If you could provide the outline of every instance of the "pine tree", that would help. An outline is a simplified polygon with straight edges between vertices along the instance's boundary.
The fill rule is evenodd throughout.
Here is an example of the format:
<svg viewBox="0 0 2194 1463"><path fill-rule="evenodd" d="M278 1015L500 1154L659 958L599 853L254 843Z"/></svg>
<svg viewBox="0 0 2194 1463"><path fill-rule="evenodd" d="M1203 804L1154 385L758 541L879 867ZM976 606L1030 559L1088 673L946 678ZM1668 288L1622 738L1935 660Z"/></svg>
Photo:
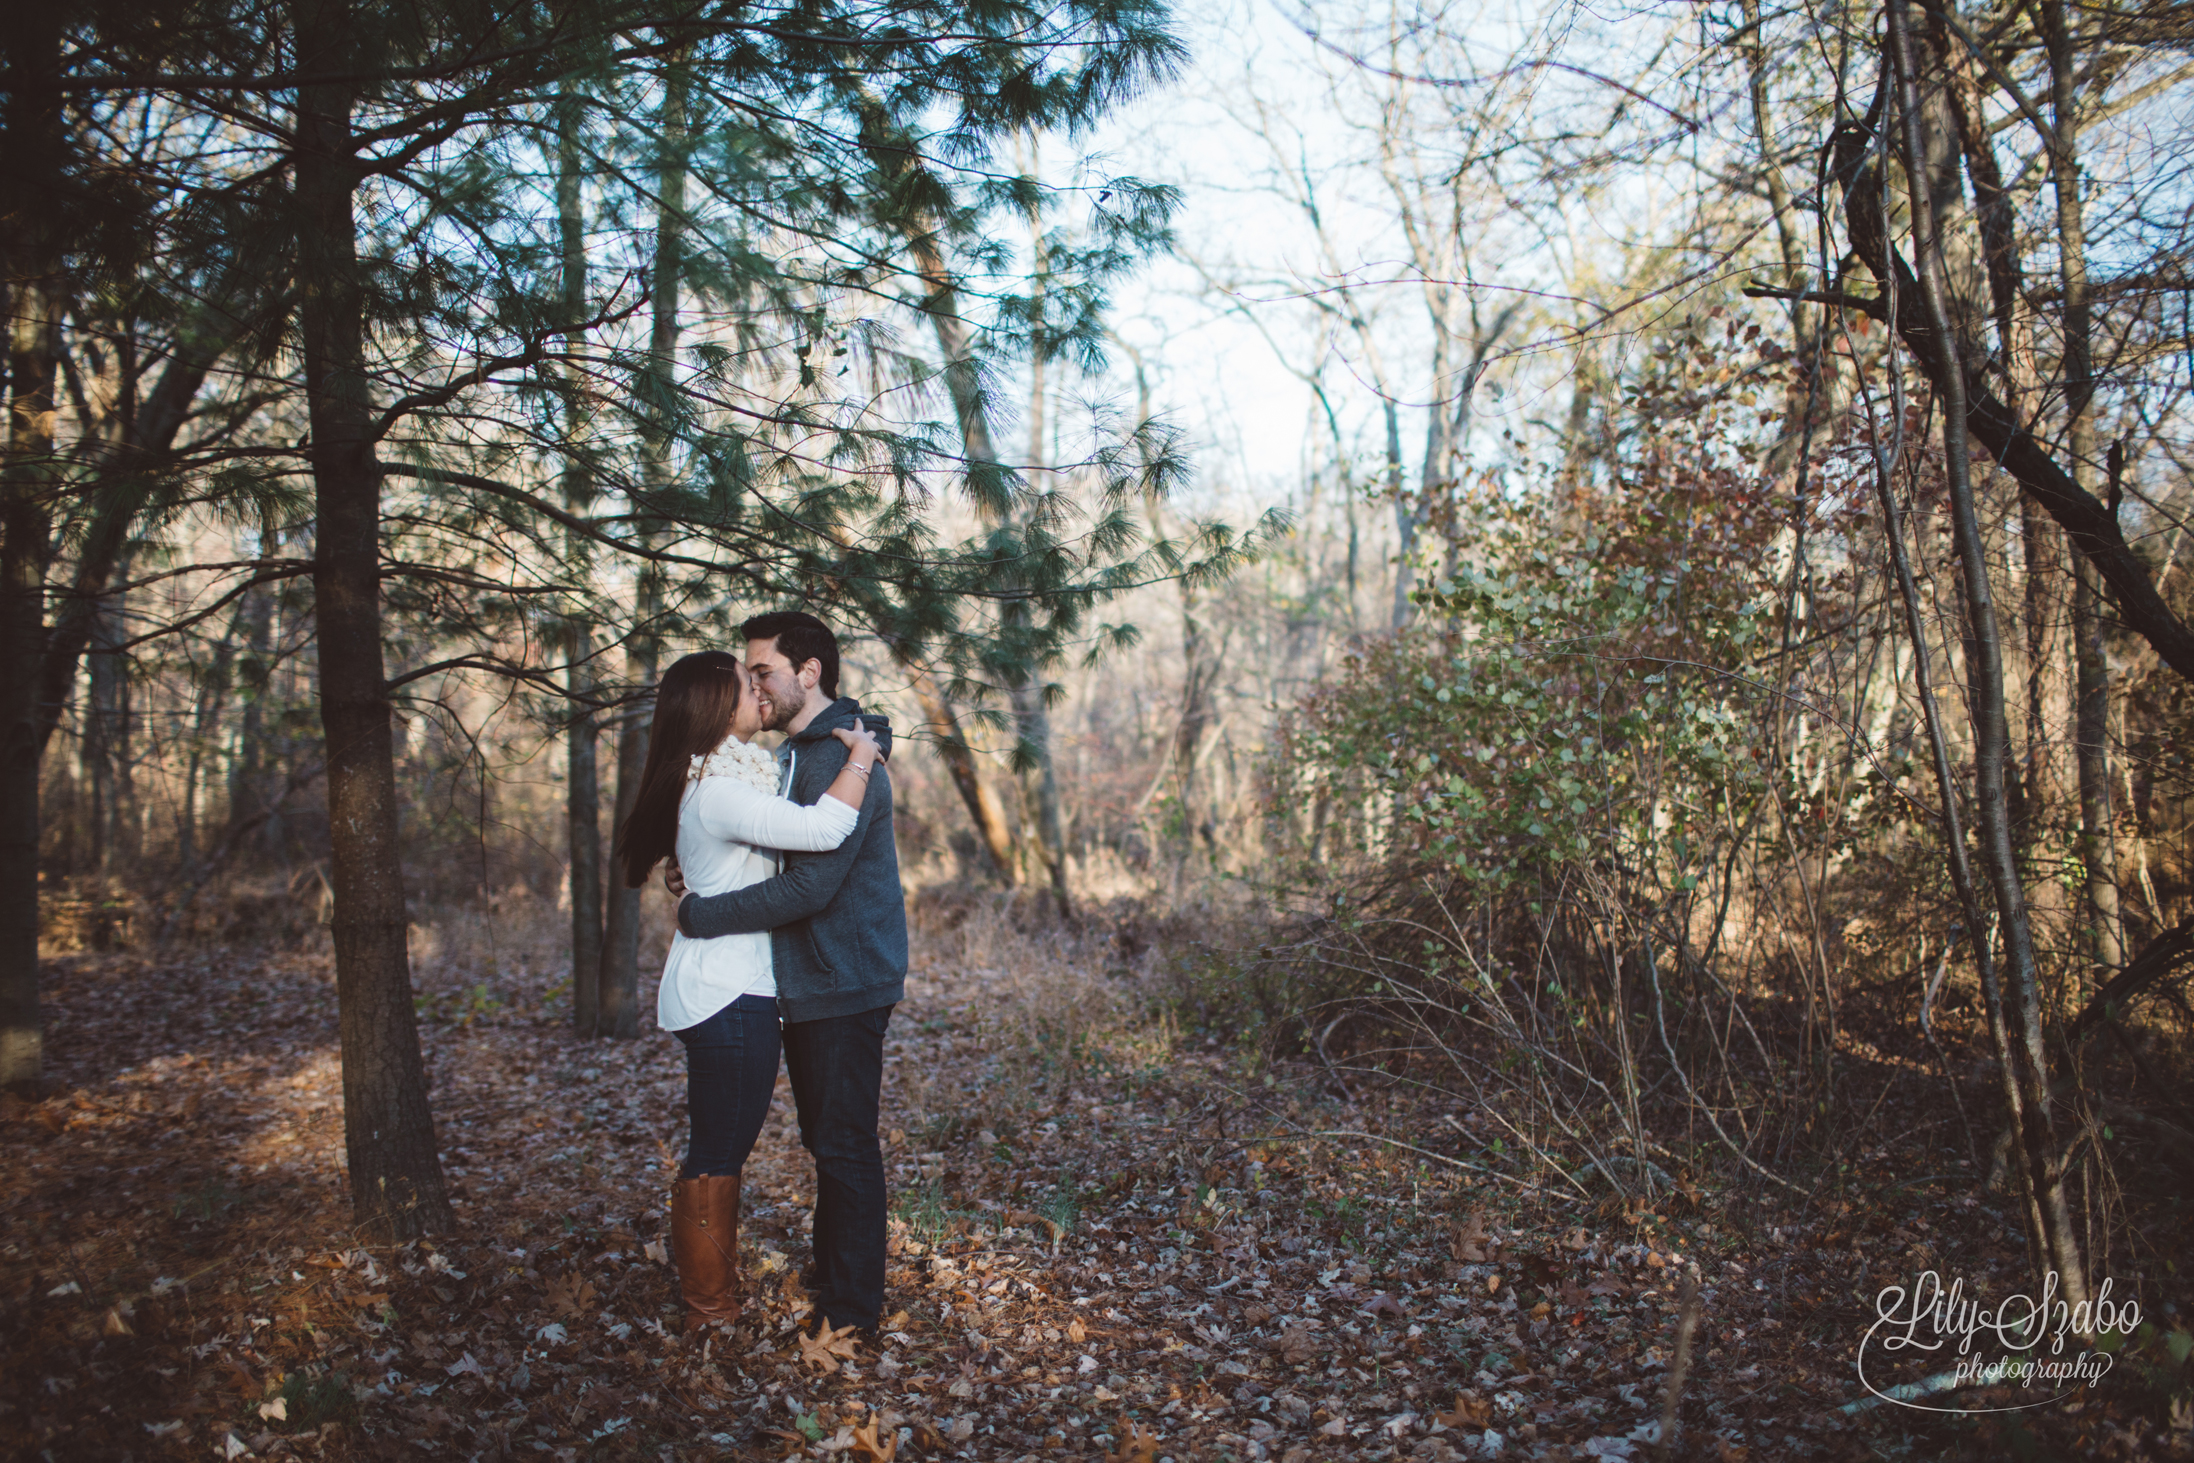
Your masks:
<svg viewBox="0 0 2194 1463"><path fill-rule="evenodd" d="M280 9L201 7L189 42L105 34L107 11L82 20L69 94L141 98L220 119L231 145L174 171L170 206L286 261L287 277L243 300L245 337L291 343L256 355L231 387L250 418L198 461L198 491L275 503L299 471L312 485L282 526L310 533L319 697L326 744L349 1172L365 1232L399 1238L449 1224L414 1022L391 716L421 682L451 671L502 673L551 696L646 695L645 684L597 688L580 652L724 633L744 609L792 601L877 633L916 664L1036 667L1057 656L1107 597L1158 576L1219 573L1241 544L1215 527L1188 549L1140 542L1135 500L1177 479L1178 457L1123 436L1086 462L1088 512L964 451L958 433L893 404L934 374L894 333L932 287L900 261L907 237L942 231L970 270L995 273L1011 257L992 220L1019 218L1049 190L998 165L999 142L1021 131L1081 128L1180 58L1163 6L1139 0L969 7L944 3L704 5L668 13L610 1L515 8L462 3L400 12L341 0L295 0ZM1054 312L1032 327L1022 296L994 292L971 354L1098 349L1104 280L1165 240L1166 194L1116 179L1090 197L1096 243L1046 265ZM685 181L676 302L646 282L668 145ZM927 508L939 492L963 492L983 508L983 527L964 543L941 538ZM676 74L689 126L673 140L656 123ZM877 147L921 142L881 189ZM590 245L583 272L570 264L574 205ZM558 192L574 154L586 174L582 200ZM5 897L21 898L35 880L10 863ZM562 645L562 661L510 647Z"/></svg>

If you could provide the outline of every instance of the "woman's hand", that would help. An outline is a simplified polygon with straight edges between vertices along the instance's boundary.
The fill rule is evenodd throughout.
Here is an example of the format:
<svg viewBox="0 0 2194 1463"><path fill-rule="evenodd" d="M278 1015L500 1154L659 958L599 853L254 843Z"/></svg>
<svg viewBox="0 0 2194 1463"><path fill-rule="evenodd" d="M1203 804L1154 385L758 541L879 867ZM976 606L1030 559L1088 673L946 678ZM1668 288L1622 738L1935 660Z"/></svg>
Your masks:
<svg viewBox="0 0 2194 1463"><path fill-rule="evenodd" d="M881 757L880 745L876 737L864 726L857 722L850 728L842 727L833 729L832 735L848 747L851 760L857 765L868 767ZM862 752L865 747L868 754L864 759Z"/></svg>
<svg viewBox="0 0 2194 1463"><path fill-rule="evenodd" d="M674 857L665 862L663 876L664 886L674 900L681 899L687 891L679 863Z"/></svg>

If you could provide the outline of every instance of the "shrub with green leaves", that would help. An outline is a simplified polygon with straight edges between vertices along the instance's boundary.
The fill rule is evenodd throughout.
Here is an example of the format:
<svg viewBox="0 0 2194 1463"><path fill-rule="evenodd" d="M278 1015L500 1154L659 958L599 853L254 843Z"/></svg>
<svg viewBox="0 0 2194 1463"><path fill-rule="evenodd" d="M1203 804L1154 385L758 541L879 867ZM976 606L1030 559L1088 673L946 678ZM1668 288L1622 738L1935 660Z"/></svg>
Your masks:
<svg viewBox="0 0 2194 1463"><path fill-rule="evenodd" d="M1674 557L1655 564L1635 541L1590 528L1566 548L1527 538L1520 512L1490 529L1472 557L1416 596L1422 615L1408 632L1364 645L1341 676L1308 699L1273 771L1274 806L1298 808L1294 842L1309 866L1361 876L1370 866L1430 877L1462 899L1518 897L1538 907L1581 872L1616 883L1628 900L1655 904L1698 887L1708 852L1747 817L1766 786L1757 723L1761 684L1737 670L1760 644L1773 603L1766 587Z"/></svg>

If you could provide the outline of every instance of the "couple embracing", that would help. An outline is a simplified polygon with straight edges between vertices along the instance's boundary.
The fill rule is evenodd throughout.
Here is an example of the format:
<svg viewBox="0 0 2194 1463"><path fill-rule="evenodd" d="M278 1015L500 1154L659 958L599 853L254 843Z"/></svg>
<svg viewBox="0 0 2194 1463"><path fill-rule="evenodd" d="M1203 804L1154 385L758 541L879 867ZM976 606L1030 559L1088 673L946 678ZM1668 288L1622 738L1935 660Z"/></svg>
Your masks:
<svg viewBox="0 0 2194 1463"><path fill-rule="evenodd" d="M715 650L682 657L661 677L641 793L617 837L614 854L629 887L643 885L658 862L670 860L665 882L677 900L677 928L660 987L657 1023L681 1039L687 1063L691 1142L672 1195L671 1246L689 1331L740 1317L742 1284L738 1245L741 1170L767 1116L781 1054L790 1080L802 1141L817 1165L811 1288L818 1318L836 1328L874 1329L881 1314L886 1258L886 1188L878 1131L884 1036L893 1006L903 998L908 944L886 768L890 725L837 693L840 655L834 634L812 614L781 611L744 623L746 660ZM787 736L774 755L752 741L765 729Z"/></svg>

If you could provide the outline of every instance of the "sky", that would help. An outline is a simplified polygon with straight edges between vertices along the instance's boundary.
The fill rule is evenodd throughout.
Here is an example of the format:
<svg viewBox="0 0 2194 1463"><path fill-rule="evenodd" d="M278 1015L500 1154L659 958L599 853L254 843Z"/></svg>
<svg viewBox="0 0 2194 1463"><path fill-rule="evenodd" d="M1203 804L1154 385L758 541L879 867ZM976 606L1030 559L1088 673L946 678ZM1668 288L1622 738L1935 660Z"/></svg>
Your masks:
<svg viewBox="0 0 2194 1463"><path fill-rule="evenodd" d="M1263 0L1224 0L1181 7L1182 32L1191 50L1191 65L1177 82L1131 102L1077 149L1106 172L1173 184L1182 190L1175 256L1156 259L1115 293L1115 330L1143 355L1157 407L1188 433L1197 459L1197 486L1190 491L1275 501L1300 478L1312 407L1311 390L1288 366L1303 367L1313 346L1308 313L1276 281L1317 279L1301 219L1293 206L1261 185L1271 165L1269 148L1238 117L1252 87L1306 134L1332 149L1343 145L1342 129L1325 108L1311 44L1278 6ZM1275 286L1237 284L1245 276L1262 276Z"/></svg>

